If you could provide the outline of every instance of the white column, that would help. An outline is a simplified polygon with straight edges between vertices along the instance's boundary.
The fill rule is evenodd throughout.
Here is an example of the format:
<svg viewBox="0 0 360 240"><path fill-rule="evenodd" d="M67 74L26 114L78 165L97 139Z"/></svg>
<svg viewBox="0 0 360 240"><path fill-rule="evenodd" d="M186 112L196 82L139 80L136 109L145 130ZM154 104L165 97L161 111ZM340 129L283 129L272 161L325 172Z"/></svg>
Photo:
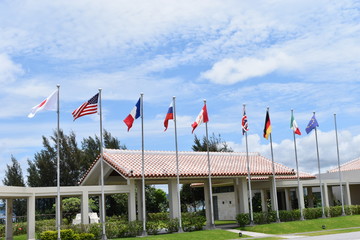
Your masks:
<svg viewBox="0 0 360 240"><path fill-rule="evenodd" d="M211 227L211 219L212 219L210 207L210 200L209 191L210 193L209 186L209 181L207 180L205 180L204 187L205 206L206 224L206 228L210 229Z"/></svg>
<svg viewBox="0 0 360 240"><path fill-rule="evenodd" d="M271 206L272 210L275 211L276 211L275 203L275 199L274 195L278 193L274 191L278 191L277 190L277 189L275 190L273 184L272 176L269 177L270 189L268 190L270 190Z"/></svg>
<svg viewBox="0 0 360 240"><path fill-rule="evenodd" d="M247 182L246 177L241 177L240 179L239 177L240 193L240 212L243 213L249 213L249 204L248 195Z"/></svg>
<svg viewBox="0 0 360 240"><path fill-rule="evenodd" d="M290 211L291 209L292 211L291 201L291 197L290 188L286 188L284 189L285 193L285 198L286 210Z"/></svg>
<svg viewBox="0 0 360 240"><path fill-rule="evenodd" d="M179 218L178 207L178 203L177 184L177 180L175 179L169 179L168 182L169 203L169 205L170 219Z"/></svg>
<svg viewBox="0 0 360 240"><path fill-rule="evenodd" d="M81 220L82 224L89 224L89 200L88 191L84 190L82 191L81 200Z"/></svg>
<svg viewBox="0 0 360 240"><path fill-rule="evenodd" d="M329 201L329 205L332 206L334 205L334 201L333 190L332 186L328 186L328 193Z"/></svg>
<svg viewBox="0 0 360 240"><path fill-rule="evenodd" d="M142 199L142 184L141 180L137 180L136 182L137 192L137 212L138 214L137 218L140 222L141 221L143 220L142 215L142 208L143 204Z"/></svg>
<svg viewBox="0 0 360 240"><path fill-rule="evenodd" d="M323 188L324 192L323 190L324 196L324 204L325 206L323 207L329 207L329 201L328 188L327 183L323 183Z"/></svg>
<svg viewBox="0 0 360 240"><path fill-rule="evenodd" d="M265 189L261 189L260 192L261 196L261 200L262 212L266 212L268 211L267 204L267 193Z"/></svg>
<svg viewBox="0 0 360 240"><path fill-rule="evenodd" d="M35 234L35 195L31 195L33 196L28 197L27 202L27 239L30 240L34 240L36 239Z"/></svg>
<svg viewBox="0 0 360 240"><path fill-rule="evenodd" d="M307 187L307 191L308 205L309 208L313 208L314 207L313 194L312 187Z"/></svg>
<svg viewBox="0 0 360 240"><path fill-rule="evenodd" d="M239 178L235 178L234 181L234 186L235 202L235 209L236 215L240 214L240 192L241 192L239 188Z"/></svg>
<svg viewBox="0 0 360 240"><path fill-rule="evenodd" d="M129 221L135 221L136 219L136 206L135 189L135 180L130 179L129 182L130 190L128 194L128 217Z"/></svg>
<svg viewBox="0 0 360 240"><path fill-rule="evenodd" d="M6 240L12 240L13 238L12 222L13 214L13 199L6 199L6 223L5 232Z"/></svg>
<svg viewBox="0 0 360 240"><path fill-rule="evenodd" d="M304 197L304 192L302 183L300 181L300 189L297 189L297 190L298 201L300 205L299 207L298 205L299 209L303 209L305 208Z"/></svg>
<svg viewBox="0 0 360 240"><path fill-rule="evenodd" d="M105 223L106 221L106 210L105 208L103 212L102 205L103 207L102 198L100 194L99 196L99 211L100 219L104 219ZM104 211L105 215L103 218L102 214ZM104 199L106 199L106 195L105 194ZM106 205L104 202L104 206L106 207Z"/></svg>
<svg viewBox="0 0 360 240"><path fill-rule="evenodd" d="M351 205L351 196L349 182L346 182L345 187L345 193L344 191L345 197L345 201L346 205Z"/></svg>

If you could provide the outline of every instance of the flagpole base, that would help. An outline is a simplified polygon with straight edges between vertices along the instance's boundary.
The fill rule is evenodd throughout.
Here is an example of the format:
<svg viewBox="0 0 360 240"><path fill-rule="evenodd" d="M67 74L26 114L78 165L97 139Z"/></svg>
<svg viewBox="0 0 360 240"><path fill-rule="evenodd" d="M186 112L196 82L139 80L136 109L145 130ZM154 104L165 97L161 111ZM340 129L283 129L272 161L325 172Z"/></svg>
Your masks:
<svg viewBox="0 0 360 240"><path fill-rule="evenodd" d="M215 224L211 224L206 226L206 230L211 230L216 229L216 228Z"/></svg>
<svg viewBox="0 0 360 240"><path fill-rule="evenodd" d="M101 238L103 240L107 240L107 238L106 234L103 234Z"/></svg>
<svg viewBox="0 0 360 240"><path fill-rule="evenodd" d="M178 233L183 233L184 232L181 226L178 231Z"/></svg>
<svg viewBox="0 0 360 240"><path fill-rule="evenodd" d="M144 230L143 229L141 236L141 237L145 237L148 236L147 232Z"/></svg>
<svg viewBox="0 0 360 240"><path fill-rule="evenodd" d="M254 222L255 221L251 220L249 226L255 226Z"/></svg>
<svg viewBox="0 0 360 240"><path fill-rule="evenodd" d="M276 218L276 223L281 223L280 219L278 218Z"/></svg>

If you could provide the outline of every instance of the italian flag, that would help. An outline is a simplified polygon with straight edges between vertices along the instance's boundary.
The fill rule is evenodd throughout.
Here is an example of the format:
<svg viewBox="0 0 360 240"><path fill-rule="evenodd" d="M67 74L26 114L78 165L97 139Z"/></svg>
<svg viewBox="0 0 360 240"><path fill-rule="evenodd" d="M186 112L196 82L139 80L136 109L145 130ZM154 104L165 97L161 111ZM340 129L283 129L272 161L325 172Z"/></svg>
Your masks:
<svg viewBox="0 0 360 240"><path fill-rule="evenodd" d="M293 113L291 115L291 120L290 127L294 132L296 134L301 135L300 129L299 129L297 124L294 118Z"/></svg>

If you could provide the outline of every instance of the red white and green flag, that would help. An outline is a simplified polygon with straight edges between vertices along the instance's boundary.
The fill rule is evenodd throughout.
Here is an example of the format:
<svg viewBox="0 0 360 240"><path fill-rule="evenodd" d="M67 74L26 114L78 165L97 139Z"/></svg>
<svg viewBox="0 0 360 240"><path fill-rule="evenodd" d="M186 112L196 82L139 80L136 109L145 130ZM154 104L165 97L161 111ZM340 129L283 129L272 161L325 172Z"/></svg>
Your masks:
<svg viewBox="0 0 360 240"><path fill-rule="evenodd" d="M294 132L296 134L301 135L301 133L300 129L299 129L297 124L294 118L293 113L291 115L291 120L290 127Z"/></svg>

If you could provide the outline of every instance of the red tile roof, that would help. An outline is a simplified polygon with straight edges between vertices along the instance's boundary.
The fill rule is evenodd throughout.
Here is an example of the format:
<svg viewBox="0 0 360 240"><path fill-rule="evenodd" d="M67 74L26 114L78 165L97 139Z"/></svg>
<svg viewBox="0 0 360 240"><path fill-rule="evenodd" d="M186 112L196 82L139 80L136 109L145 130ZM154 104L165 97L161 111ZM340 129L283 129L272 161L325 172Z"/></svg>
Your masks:
<svg viewBox="0 0 360 240"><path fill-rule="evenodd" d="M118 172L126 178L141 178L142 162L142 154L141 150L124 150L104 149L104 160ZM247 176L246 153L230 152L210 152L211 172L212 176L224 177L225 176ZM176 159L175 152L169 151L145 151L144 155L145 173L145 178L163 178L176 177ZM203 177L208 176L208 164L206 152L178 152L179 164L179 173L180 177ZM250 169L251 175L262 176L272 175L272 161L262 156L258 153L249 153ZM295 173L289 168L279 163L275 163L275 175L294 175ZM81 181L85 179L99 158L98 158L89 169Z"/></svg>
<svg viewBox="0 0 360 240"><path fill-rule="evenodd" d="M357 158L353 160L348 162L341 165L340 166L341 171L347 171L356 170L360 170L360 158ZM330 170L328 170L329 173L336 172L338 172L338 167L334 168Z"/></svg>

